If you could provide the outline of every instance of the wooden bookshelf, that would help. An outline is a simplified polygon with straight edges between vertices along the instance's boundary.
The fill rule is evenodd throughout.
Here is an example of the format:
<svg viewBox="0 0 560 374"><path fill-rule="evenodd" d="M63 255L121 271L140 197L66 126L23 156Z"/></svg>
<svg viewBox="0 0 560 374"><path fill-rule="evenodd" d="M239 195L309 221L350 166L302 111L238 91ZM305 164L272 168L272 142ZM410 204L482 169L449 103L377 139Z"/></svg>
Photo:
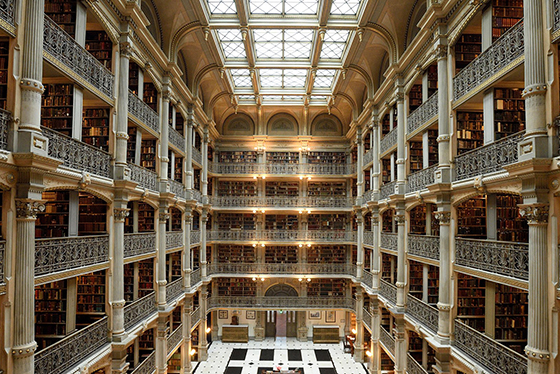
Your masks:
<svg viewBox="0 0 560 374"><path fill-rule="evenodd" d="M173 310L172 317L173 322L172 329L174 331L181 325L182 321L182 315L181 306L178 306Z"/></svg>
<svg viewBox="0 0 560 374"><path fill-rule="evenodd" d="M84 193L79 193L79 218L78 231L79 235L90 235L103 234L107 232L107 204L104 200L92 195Z"/></svg>
<svg viewBox="0 0 560 374"><path fill-rule="evenodd" d="M393 283L397 280L397 257L386 253L382 253L382 279L388 282Z"/></svg>
<svg viewBox="0 0 560 374"><path fill-rule="evenodd" d="M346 230L348 221L349 218L347 214L309 214L308 219L308 230Z"/></svg>
<svg viewBox="0 0 560 374"><path fill-rule="evenodd" d="M59 281L37 286L35 288L35 339L38 345L38 351L63 338L67 333L66 323L67 303L67 284L66 280Z"/></svg>
<svg viewBox="0 0 560 374"><path fill-rule="evenodd" d="M217 213L217 220L218 230L256 230L256 218L254 214L250 213Z"/></svg>
<svg viewBox="0 0 560 374"><path fill-rule="evenodd" d="M439 236L440 232L440 221L434 218L435 213L437 210L437 206L436 204L432 204L432 211L431 230L431 235L434 236Z"/></svg>
<svg viewBox="0 0 560 374"><path fill-rule="evenodd" d="M382 163L381 178L383 184L392 182L391 181L391 162L390 157L386 157L381 160Z"/></svg>
<svg viewBox="0 0 560 374"><path fill-rule="evenodd" d="M351 160L352 164L357 164L358 153L357 150L357 146L353 146L351 152Z"/></svg>
<svg viewBox="0 0 560 374"><path fill-rule="evenodd" d="M73 85L69 84L46 84L44 94L43 92L41 107L41 120L42 125L71 137L72 136L73 92Z"/></svg>
<svg viewBox="0 0 560 374"><path fill-rule="evenodd" d="M181 356L180 349L185 349L182 347L176 351L169 359L167 363L167 373L170 374L177 374L181 373L182 368L181 361Z"/></svg>
<svg viewBox="0 0 560 374"><path fill-rule="evenodd" d="M409 260L409 293L413 296L421 300L423 299L423 269L424 265L421 263L415 261Z"/></svg>
<svg viewBox="0 0 560 374"><path fill-rule="evenodd" d="M388 209L382 213L382 232L388 233L392 233L393 232L394 222L394 209Z"/></svg>
<svg viewBox="0 0 560 374"><path fill-rule="evenodd" d="M155 111L157 112L158 108L158 93L156 88L154 84L150 82L148 82L144 83L143 101L151 108Z"/></svg>
<svg viewBox="0 0 560 374"><path fill-rule="evenodd" d="M462 34L459 39L455 45L455 68L457 73L465 67L476 58L479 56L482 51L482 38L481 34Z"/></svg>
<svg viewBox="0 0 560 374"><path fill-rule="evenodd" d="M265 263L269 264L288 263L298 263L298 246L266 246L265 251Z"/></svg>
<svg viewBox="0 0 560 374"><path fill-rule="evenodd" d="M141 149L140 164L144 168L154 171L156 170L156 139L142 139Z"/></svg>
<svg viewBox="0 0 560 374"><path fill-rule="evenodd" d="M82 141L93 146L101 149L109 153L109 108L86 108L83 110L82 131ZM133 144L135 144L134 140Z"/></svg>
<svg viewBox="0 0 560 374"><path fill-rule="evenodd" d="M78 329L87 326L104 317L105 315L105 299L107 292L105 270L97 272L83 275L77 277L77 307L76 326Z"/></svg>
<svg viewBox="0 0 560 374"><path fill-rule="evenodd" d="M391 358L385 351L384 349L380 349L381 356L380 359L381 372L389 374L390 373L394 373L395 365L395 364Z"/></svg>
<svg viewBox="0 0 560 374"><path fill-rule="evenodd" d="M168 270L167 278L168 282L171 282L181 278L182 271L181 264L181 252L177 252L166 255L166 263Z"/></svg>
<svg viewBox="0 0 560 374"><path fill-rule="evenodd" d="M487 235L486 216L486 196L477 196L479 197L474 197L462 203L457 207L458 227L457 236L478 239L486 239Z"/></svg>
<svg viewBox="0 0 560 374"><path fill-rule="evenodd" d="M364 150L365 153L371 149L371 141L372 131L368 131L363 140Z"/></svg>
<svg viewBox="0 0 560 374"><path fill-rule="evenodd" d="M194 177L193 182L194 180L193 186L194 184L194 189L201 191L201 169L195 168L194 171Z"/></svg>
<svg viewBox="0 0 560 374"><path fill-rule="evenodd" d="M192 249L192 253L193 269L191 270L195 270L199 269L200 265L200 246L196 246L196 247Z"/></svg>
<svg viewBox="0 0 560 374"><path fill-rule="evenodd" d="M183 183L183 164L184 158L179 156L176 153L175 157L174 166L174 180L180 183Z"/></svg>
<svg viewBox="0 0 560 374"><path fill-rule="evenodd" d="M182 231L182 212L178 209L170 207L169 211L170 215L170 219L167 222L167 231Z"/></svg>
<svg viewBox="0 0 560 374"><path fill-rule="evenodd" d="M345 152L325 152L313 151L309 152L308 159L308 164L347 164L347 157Z"/></svg>
<svg viewBox="0 0 560 374"><path fill-rule="evenodd" d="M313 246L307 249L307 263L333 263L342 264L346 263L347 253L347 246L341 245L324 245L320 246Z"/></svg>
<svg viewBox="0 0 560 374"><path fill-rule="evenodd" d="M347 195L347 185L345 181L339 182L315 182L309 181L307 191L308 196L338 197L343 197Z"/></svg>
<svg viewBox="0 0 560 374"><path fill-rule="evenodd" d="M197 150L201 151L202 145L202 141L201 134L197 131L195 129L194 134L194 146ZM255 155L255 161L256 163L256 158L257 152L249 151L247 152L252 153L256 154ZM237 153L235 152L230 152L233 153ZM244 151L243 153L245 153Z"/></svg>
<svg viewBox="0 0 560 374"><path fill-rule="evenodd" d="M484 332L485 326L485 281L481 279L460 273L458 273L457 278L458 291L457 292L457 318L458 318L471 327L481 332Z"/></svg>
<svg viewBox="0 0 560 374"><path fill-rule="evenodd" d="M45 0L45 14L48 16L64 30L68 34L73 37L75 36L76 12L76 8L77 0Z"/></svg>
<svg viewBox="0 0 560 374"><path fill-rule="evenodd" d="M139 83L139 76L140 68L134 61L130 61L129 64L129 88L134 94L138 96L139 90L138 91Z"/></svg>
<svg viewBox="0 0 560 374"><path fill-rule="evenodd" d="M136 159L136 152L137 132L137 128L134 126L129 126L128 129L128 134L129 138L127 142L127 162L129 163L136 164L137 160Z"/></svg>
<svg viewBox="0 0 560 374"><path fill-rule="evenodd" d="M522 290L508 286L497 284L496 289L495 339L499 342L506 345L522 354L527 341L528 302L528 295L527 291Z"/></svg>
<svg viewBox="0 0 560 374"><path fill-rule="evenodd" d="M143 334L139 336L139 350L140 362L142 362L155 350L154 328L146 330Z"/></svg>
<svg viewBox="0 0 560 374"><path fill-rule="evenodd" d="M200 230L200 213L197 211L193 211L193 214L192 212L193 217L192 230Z"/></svg>
<svg viewBox="0 0 560 374"><path fill-rule="evenodd" d="M256 296L257 283L250 278L219 278L215 280L218 296Z"/></svg>
<svg viewBox="0 0 560 374"><path fill-rule="evenodd" d="M107 69L112 70L112 59L113 45L111 40L108 35L105 31L100 30L98 31L86 31L85 49L89 51L98 61L104 65Z"/></svg>
<svg viewBox="0 0 560 374"><path fill-rule="evenodd" d="M185 136L184 130L185 131L184 123L184 119L178 108L177 107L176 113L175 124L175 128L181 135ZM209 146L209 153L211 149Z"/></svg>
<svg viewBox="0 0 560 374"><path fill-rule="evenodd" d="M428 303L431 305L436 306L439 301L439 269L437 266L429 265L428 272Z"/></svg>
<svg viewBox="0 0 560 374"><path fill-rule="evenodd" d="M412 330L408 330L408 344L407 351L418 363L422 363L423 341L422 337L419 334Z"/></svg>
<svg viewBox="0 0 560 374"><path fill-rule="evenodd" d="M422 94L422 85L420 84L416 84L414 85L413 85L409 92L408 98L409 104L409 113L411 113L415 110L421 105L423 101Z"/></svg>
<svg viewBox="0 0 560 374"><path fill-rule="evenodd" d="M299 161L299 152L266 152L266 159L267 163L279 163L286 164L284 163L293 164L297 164Z"/></svg>
<svg viewBox="0 0 560 374"><path fill-rule="evenodd" d="M154 291L154 259L147 259L138 263L138 297L141 298L145 296Z"/></svg>
<svg viewBox="0 0 560 374"><path fill-rule="evenodd" d="M426 72L427 76L428 94L428 98L430 98L438 89L438 78L437 65L434 64L429 66Z"/></svg>
<svg viewBox="0 0 560 374"><path fill-rule="evenodd" d="M493 42L506 32L510 28L516 24L519 20L523 18L523 0L493 0L492 5L492 36Z"/></svg>
<svg viewBox="0 0 560 374"><path fill-rule="evenodd" d="M496 88L494 90L494 112L495 134L495 140L498 140L509 135L514 134L525 129L525 104L524 99L522 96L522 89Z"/></svg>
<svg viewBox="0 0 560 374"><path fill-rule="evenodd" d="M391 131L390 122L390 114L386 113L384 116L381 123L381 138L382 138Z"/></svg>
<svg viewBox="0 0 560 374"><path fill-rule="evenodd" d="M368 191L371 190L371 169L368 169L364 171L364 191Z"/></svg>
<svg viewBox="0 0 560 374"><path fill-rule="evenodd" d="M5 40L0 40L0 108L6 110L7 108L8 81L9 54L9 41Z"/></svg>
<svg viewBox="0 0 560 374"><path fill-rule="evenodd" d="M409 226L411 234L422 235L426 235L426 224L427 210L426 205L420 205L413 208L410 212L410 221Z"/></svg>
<svg viewBox="0 0 560 374"><path fill-rule="evenodd" d="M497 213L497 238L499 241L522 242L527 243L529 238L527 221L520 216L518 204L522 204L523 200L521 196L517 195L501 194L497 194L496 199L497 205L496 209Z"/></svg>
<svg viewBox="0 0 560 374"><path fill-rule="evenodd" d="M131 303L134 299L134 279L135 281L134 272L134 263L129 263L124 265L124 298L127 304Z"/></svg>
<svg viewBox="0 0 560 374"><path fill-rule="evenodd" d="M138 232L151 232L155 231L155 209L148 204L143 202L138 202L138 208L137 212L138 216Z"/></svg>
<svg viewBox="0 0 560 374"><path fill-rule="evenodd" d="M218 244L216 248L216 251L218 263L255 263L256 261L255 247L251 245Z"/></svg>
<svg viewBox="0 0 560 374"><path fill-rule="evenodd" d="M457 154L459 155L481 146L484 144L484 131L483 112L457 112Z"/></svg>
<svg viewBox="0 0 560 374"><path fill-rule="evenodd" d="M69 204L69 191L47 191L42 194L43 201L45 200L45 212L38 212L35 228L35 236L37 239L42 238L46 238L63 237L68 236Z"/></svg>
<svg viewBox="0 0 560 374"><path fill-rule="evenodd" d="M299 181L266 181L265 190L266 196L299 196Z"/></svg>
<svg viewBox="0 0 560 374"><path fill-rule="evenodd" d="M256 182L252 181L240 181L218 180L218 196L246 196L251 197L257 195L257 189Z"/></svg>
<svg viewBox="0 0 560 374"><path fill-rule="evenodd" d="M409 159L410 173L414 173L423 169L423 145L421 141L409 141Z"/></svg>
<svg viewBox="0 0 560 374"><path fill-rule="evenodd" d="M348 287L348 282L344 279L336 279L312 279L307 285L307 293L308 297L329 297L327 296L343 297L346 295L346 291Z"/></svg>
<svg viewBox="0 0 560 374"><path fill-rule="evenodd" d="M298 215L271 214L267 214L265 218L265 230L299 230L299 219Z"/></svg>
<svg viewBox="0 0 560 374"><path fill-rule="evenodd" d="M436 129L429 129L428 132L428 160L429 166L434 166L432 165L438 164L438 144L437 140L438 136L438 130Z"/></svg>
<svg viewBox="0 0 560 374"><path fill-rule="evenodd" d="M217 156L218 158L218 162L223 163L257 163L257 152L253 151L220 151Z"/></svg>

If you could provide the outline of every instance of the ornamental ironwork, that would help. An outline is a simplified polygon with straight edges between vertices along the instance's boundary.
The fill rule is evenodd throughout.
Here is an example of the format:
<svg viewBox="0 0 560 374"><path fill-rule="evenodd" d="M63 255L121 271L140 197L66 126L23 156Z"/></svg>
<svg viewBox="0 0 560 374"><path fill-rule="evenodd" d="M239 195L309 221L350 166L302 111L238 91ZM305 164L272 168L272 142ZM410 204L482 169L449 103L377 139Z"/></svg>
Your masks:
<svg viewBox="0 0 560 374"><path fill-rule="evenodd" d="M413 317L416 320L433 332L436 335L438 328L438 319L439 313L436 308L431 306L408 293L406 313Z"/></svg>
<svg viewBox="0 0 560 374"><path fill-rule="evenodd" d="M192 157L193 161L197 162L200 165L202 165L202 156L201 151L196 148L192 148Z"/></svg>
<svg viewBox="0 0 560 374"><path fill-rule="evenodd" d="M108 336L108 321L107 317L103 317L102 319L69 335L63 339L55 343L35 354L34 361L35 373L41 374L64 373L85 360L89 357L94 355L97 351L109 346L110 342Z"/></svg>
<svg viewBox="0 0 560 374"><path fill-rule="evenodd" d="M40 239L35 239L35 276L53 273L92 265L105 263L109 261L109 239L108 235L101 235L97 236L91 236L58 238Z"/></svg>
<svg viewBox="0 0 560 374"><path fill-rule="evenodd" d="M554 18L553 23L553 33L556 34L560 29L560 0L553 0L553 5L554 9L553 18Z"/></svg>
<svg viewBox="0 0 560 374"><path fill-rule="evenodd" d="M131 170L130 179L135 182L141 187L149 189L156 192L159 192L158 181L158 176L155 172L142 167L138 165L132 163L128 163L128 168Z"/></svg>
<svg viewBox="0 0 560 374"><path fill-rule="evenodd" d="M439 250L440 246L440 238L437 236L420 235L408 234L408 253L411 255L422 257L435 260L439 260L440 256Z"/></svg>
<svg viewBox="0 0 560 374"><path fill-rule="evenodd" d="M362 283L369 287L369 288L373 288L373 274L370 272L366 270L363 270L362 277Z"/></svg>
<svg viewBox="0 0 560 374"><path fill-rule="evenodd" d="M384 233L384 231L381 235L380 243L380 247L387 250L397 251L398 249L398 234L394 233Z"/></svg>
<svg viewBox="0 0 560 374"><path fill-rule="evenodd" d="M502 139L498 141L472 150L460 155L455 158L455 180L457 181L485 174L501 171L503 170L503 166L512 164L518 161L518 144L523 137L524 132L520 132Z"/></svg>
<svg viewBox="0 0 560 374"><path fill-rule="evenodd" d="M296 175L300 174L313 175L351 175L356 173L356 165L350 164L270 164L248 163L215 163L209 163L209 171L216 174L263 174L286 175ZM193 149L193 158L196 162L195 155L195 149Z"/></svg>
<svg viewBox="0 0 560 374"><path fill-rule="evenodd" d="M373 232L371 231L364 231L363 234L363 241L364 245L374 246L373 245Z"/></svg>
<svg viewBox="0 0 560 374"><path fill-rule="evenodd" d="M332 308L343 309L347 309L355 311L355 299L342 297L275 297L271 296L257 297L248 297L242 296L238 297L220 296L213 296L208 298L208 309L223 308L271 308L294 309Z"/></svg>
<svg viewBox="0 0 560 374"><path fill-rule="evenodd" d="M370 331L372 330L373 318L370 312L364 307L362 312L363 312L362 316L362 320L363 322L367 327Z"/></svg>
<svg viewBox="0 0 560 374"><path fill-rule="evenodd" d="M42 127L43 134L49 139L48 150L48 155L52 157L63 161L63 165L81 171L83 171L111 179L112 173L111 160L112 158L110 154L89 144L85 143L48 128Z"/></svg>
<svg viewBox="0 0 560 374"><path fill-rule="evenodd" d="M287 163L281 164L267 163L265 167L265 171L267 174L278 175L291 175L299 173L300 165L296 163Z"/></svg>
<svg viewBox="0 0 560 374"><path fill-rule="evenodd" d="M1 284L5 283L4 272L4 267L5 259L4 261L5 251L5 246L6 242L4 241L0 241L0 284Z"/></svg>
<svg viewBox="0 0 560 374"><path fill-rule="evenodd" d="M124 311L124 326L126 330L130 330L133 327L142 322L147 320L151 315L156 313L157 310L156 305L156 299L155 292L151 292L151 293L125 306Z"/></svg>
<svg viewBox="0 0 560 374"><path fill-rule="evenodd" d="M196 269L191 272L191 277L190 275L191 281L191 287L195 286L196 285L200 282L201 282L201 273L200 269Z"/></svg>
<svg viewBox="0 0 560 374"><path fill-rule="evenodd" d="M171 231L165 233L166 239L166 249L168 250L182 247L183 245L183 231Z"/></svg>
<svg viewBox="0 0 560 374"><path fill-rule="evenodd" d="M5 150L9 149L8 148L8 132L10 123L12 119L12 115L10 112L0 109L0 149ZM2 9L0 4L0 15L1 13L1 9ZM1 0L0 3L1 5Z"/></svg>
<svg viewBox="0 0 560 374"><path fill-rule="evenodd" d="M373 190L367 190L363 195L364 202L366 203L370 201L372 201L373 194Z"/></svg>
<svg viewBox="0 0 560 374"><path fill-rule="evenodd" d="M381 139L380 144L380 150L379 154L382 155L384 154L395 146L396 146L397 142L397 127L396 127L388 133Z"/></svg>
<svg viewBox="0 0 560 374"><path fill-rule="evenodd" d="M529 257L528 244L522 243L498 242L500 241L483 240L456 238L456 248L455 263L458 265L494 273L523 280L528 280L529 270Z"/></svg>
<svg viewBox="0 0 560 374"><path fill-rule="evenodd" d="M192 245L199 244L200 242L200 231L198 230L191 230L190 235L190 244Z"/></svg>
<svg viewBox="0 0 560 374"><path fill-rule="evenodd" d="M144 102L135 94L129 90L128 97L128 112L134 116L139 122L137 123L158 134L159 134L160 130L159 116L149 105Z"/></svg>
<svg viewBox="0 0 560 374"><path fill-rule="evenodd" d="M499 343L493 339L479 332L456 319L454 323L455 329L455 338L453 342L453 346L472 358L476 362L489 369L489 372L500 374L526 374L528 369L527 358L522 355Z"/></svg>
<svg viewBox="0 0 560 374"><path fill-rule="evenodd" d="M396 181L394 181L387 183L383 184L380 188L380 192L379 199L382 200L388 199L390 195L396 194L395 193Z"/></svg>
<svg viewBox="0 0 560 374"><path fill-rule="evenodd" d="M380 295L386 299L386 300L395 305L396 305L397 295L397 287L394 285L382 279L380 279L380 284L379 289Z"/></svg>
<svg viewBox="0 0 560 374"><path fill-rule="evenodd" d="M438 165L435 165L408 175L406 187L407 193L411 193L425 189L427 186L435 183L435 173L437 169Z"/></svg>
<svg viewBox="0 0 560 374"><path fill-rule="evenodd" d="M133 370L131 374L152 374L155 372L156 368L156 362L155 349L147 358L138 365L138 367Z"/></svg>
<svg viewBox="0 0 560 374"><path fill-rule="evenodd" d="M175 129L171 126L169 126L169 142L180 151L184 153L185 147L185 138Z"/></svg>
<svg viewBox="0 0 560 374"><path fill-rule="evenodd" d="M156 232L148 232L146 233L130 233L124 235L124 258L147 254L156 252Z"/></svg>
<svg viewBox="0 0 560 374"><path fill-rule="evenodd" d="M428 371L421 366L410 354L411 353L407 353L407 373L410 374L428 374Z"/></svg>
<svg viewBox="0 0 560 374"><path fill-rule="evenodd" d="M352 208L352 198L342 197L336 197L314 196L307 197L289 196L268 196L264 197L254 196L218 196L216 197L210 197L211 204L215 207L225 208L236 207L253 207L257 208L282 206L286 207L315 208L321 207L342 208Z"/></svg>
<svg viewBox="0 0 560 374"><path fill-rule="evenodd" d="M182 286L183 280L184 279L180 278L166 285L166 300L167 304L171 304L174 300L180 297L183 292Z"/></svg>
<svg viewBox="0 0 560 374"><path fill-rule="evenodd" d="M44 22L43 50L51 56L55 63L61 63L78 75L82 79L93 86L109 99L114 98L114 75L100 62L90 53L86 49L79 45L76 41L51 19L45 15Z"/></svg>
<svg viewBox="0 0 560 374"><path fill-rule="evenodd" d="M457 101L474 90L479 88L487 81L495 78L503 69L508 67L513 68L512 62L516 62L515 66L519 65L524 54L524 30L523 19L507 31L487 49L458 73L453 80L453 100Z"/></svg>
<svg viewBox="0 0 560 374"><path fill-rule="evenodd" d="M395 340L383 326L381 326L380 329L380 340L381 342L390 353L394 356L395 354Z"/></svg>
<svg viewBox="0 0 560 374"><path fill-rule="evenodd" d="M7 22L9 24L13 26L15 26L14 17L15 0L0 0L0 18Z"/></svg>
<svg viewBox="0 0 560 374"><path fill-rule="evenodd" d="M353 265L337 263L287 263L279 264L267 263L263 264L249 263L213 263L208 265L208 275L227 274L241 274L245 273L250 274L312 274L316 275L321 274L338 274L352 276L354 275L353 269Z"/></svg>
<svg viewBox="0 0 560 374"><path fill-rule="evenodd" d="M370 149L367 153L365 153L363 160L363 167L365 168L369 163L373 162L374 155L373 150L374 149Z"/></svg>
<svg viewBox="0 0 560 374"><path fill-rule="evenodd" d="M238 231L208 231L207 236L208 240L216 240L214 241L227 240L257 240L257 236L258 232L254 230L250 231L251 230L240 230Z"/></svg>
<svg viewBox="0 0 560 374"><path fill-rule="evenodd" d="M183 338L182 329L183 325L181 323L180 325L176 327L172 334L171 333L167 339L167 355L169 355L176 350L179 345L183 342Z"/></svg>
<svg viewBox="0 0 560 374"><path fill-rule="evenodd" d="M197 307L191 314L191 326L196 326L200 320L201 319L200 314L201 316L201 312L200 307Z"/></svg>
<svg viewBox="0 0 560 374"><path fill-rule="evenodd" d="M170 191L178 197L185 199L186 199L186 187L180 182L173 180L169 180L170 190Z"/></svg>
<svg viewBox="0 0 560 374"><path fill-rule="evenodd" d="M407 119L407 132L408 136L413 135L417 130L421 128L432 120L438 116L438 93L437 91L430 96L426 102L425 102L410 114Z"/></svg>

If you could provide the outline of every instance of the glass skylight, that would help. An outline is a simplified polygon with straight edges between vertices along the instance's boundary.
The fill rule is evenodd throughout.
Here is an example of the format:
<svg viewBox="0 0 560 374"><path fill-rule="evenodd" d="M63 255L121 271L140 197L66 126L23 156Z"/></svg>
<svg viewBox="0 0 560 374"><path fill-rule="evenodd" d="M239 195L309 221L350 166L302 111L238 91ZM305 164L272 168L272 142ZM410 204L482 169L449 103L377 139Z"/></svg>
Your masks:
<svg viewBox="0 0 560 374"><path fill-rule="evenodd" d="M321 59L336 59L338 60L342 58L344 51L346 45L349 37L349 30L327 30L325 34L322 46L321 55Z"/></svg>
<svg viewBox="0 0 560 374"><path fill-rule="evenodd" d="M301 69L260 69L259 73L261 85L264 88L303 88L305 85L307 77L307 70Z"/></svg>
<svg viewBox="0 0 560 374"><path fill-rule="evenodd" d="M221 42L222 47L225 57L234 59L245 58L246 56L245 50L241 33L239 30L229 29L219 29L218 32L218 36Z"/></svg>
<svg viewBox="0 0 560 374"><path fill-rule="evenodd" d="M207 0L210 11L213 14L236 14L237 12L234 0Z"/></svg>
<svg viewBox="0 0 560 374"><path fill-rule="evenodd" d="M316 15L319 1L317 0L250 0L250 14L275 15Z"/></svg>
<svg viewBox="0 0 560 374"><path fill-rule="evenodd" d="M332 86L335 74L335 70L324 70L320 69L322 70L317 70L316 73L314 81L314 87L317 88L329 88Z"/></svg>
<svg viewBox="0 0 560 374"><path fill-rule="evenodd" d="M252 87L252 80L249 69L231 69L230 72L232 76L234 83L236 87Z"/></svg>
<svg viewBox="0 0 560 374"><path fill-rule="evenodd" d="M341 15L354 16L357 14L361 1L362 0L333 0L331 8L331 14L336 15Z"/></svg>
<svg viewBox="0 0 560 374"><path fill-rule="evenodd" d="M266 95L262 97L264 101L303 101L303 96L289 95Z"/></svg>
<svg viewBox="0 0 560 374"><path fill-rule="evenodd" d="M309 59L311 54L311 50L314 31L303 29L255 29L253 32L257 57L259 59Z"/></svg>

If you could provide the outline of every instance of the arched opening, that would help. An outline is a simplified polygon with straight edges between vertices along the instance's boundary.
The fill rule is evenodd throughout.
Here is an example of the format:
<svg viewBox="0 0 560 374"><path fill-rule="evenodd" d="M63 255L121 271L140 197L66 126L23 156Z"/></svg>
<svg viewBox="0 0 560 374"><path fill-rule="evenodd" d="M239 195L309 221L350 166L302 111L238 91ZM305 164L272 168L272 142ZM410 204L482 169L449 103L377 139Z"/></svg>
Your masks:
<svg viewBox="0 0 560 374"><path fill-rule="evenodd" d="M293 311L287 311L279 310L277 311L266 311L265 337L297 337L297 312ZM265 296L274 297L298 297L298 292L293 286L286 284L275 284L266 290Z"/></svg>

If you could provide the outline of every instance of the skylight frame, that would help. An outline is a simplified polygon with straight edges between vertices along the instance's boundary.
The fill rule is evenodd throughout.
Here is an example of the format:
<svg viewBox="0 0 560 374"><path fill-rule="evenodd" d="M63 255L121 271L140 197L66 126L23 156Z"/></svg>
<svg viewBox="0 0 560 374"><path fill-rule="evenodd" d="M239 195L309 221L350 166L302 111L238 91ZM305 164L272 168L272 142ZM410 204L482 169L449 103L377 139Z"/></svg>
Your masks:
<svg viewBox="0 0 560 374"><path fill-rule="evenodd" d="M235 0L205 0L206 4L208 8L209 13L213 16L232 16L237 15L237 9L235 4Z"/></svg>
<svg viewBox="0 0 560 374"><path fill-rule="evenodd" d="M312 50L316 36L316 31L312 29L300 28L302 29L280 28L260 28L252 30L257 62L258 60L270 61L276 60L305 61L310 61L312 54Z"/></svg>
<svg viewBox="0 0 560 374"><path fill-rule="evenodd" d="M260 87L265 90L285 89L288 90L303 90L308 82L309 76L307 69L293 69L271 68L260 68L259 71L259 79Z"/></svg>
<svg viewBox="0 0 560 374"><path fill-rule="evenodd" d="M223 54L226 59L235 60L242 60L247 58L246 52L241 31L237 29L217 29L216 32L217 40L218 40Z"/></svg>
<svg viewBox="0 0 560 374"><path fill-rule="evenodd" d="M288 17L292 16L305 17L317 17L320 7L320 0L248 0L248 12L251 17ZM297 11L298 7L300 11Z"/></svg>
<svg viewBox="0 0 560 374"><path fill-rule="evenodd" d="M352 33L350 30L334 29L330 29L325 32L320 54L320 61L329 60L340 61L342 60L351 40Z"/></svg>
<svg viewBox="0 0 560 374"><path fill-rule="evenodd" d="M330 17L339 18L357 18L363 6L368 0L332 0L330 15Z"/></svg>

